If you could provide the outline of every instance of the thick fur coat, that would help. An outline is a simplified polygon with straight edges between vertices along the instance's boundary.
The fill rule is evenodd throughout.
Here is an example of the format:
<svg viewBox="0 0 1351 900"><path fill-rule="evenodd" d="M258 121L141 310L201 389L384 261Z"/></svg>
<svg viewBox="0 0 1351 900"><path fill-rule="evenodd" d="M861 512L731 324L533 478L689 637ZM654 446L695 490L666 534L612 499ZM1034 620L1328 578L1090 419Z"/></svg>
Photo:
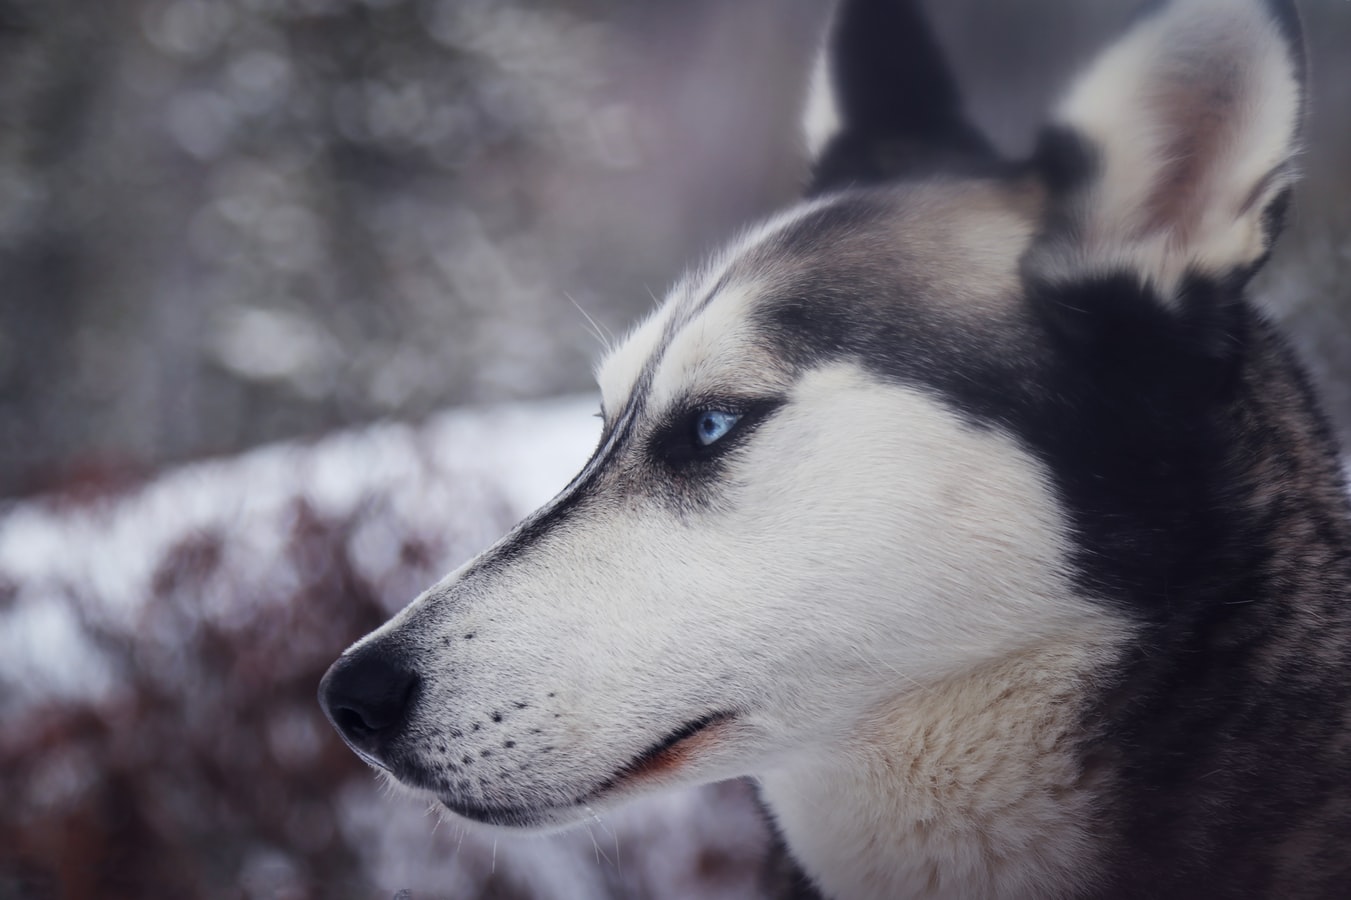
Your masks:
<svg viewBox="0 0 1351 900"><path fill-rule="evenodd" d="M1303 55L1294 7L1278 0L1176 0L1154 3L1071 85L1030 161L1001 161L962 116L958 94L919 16L900 0L847 0L835 13L811 104L817 168L807 198L692 271L599 368L604 433L591 461L552 502L341 657L320 688L328 714L358 754L459 816L498 827L566 827L643 791L751 775L797 866L796 889L833 898L970 897L1343 897L1351 880L1351 513L1337 453L1299 364L1245 287L1272 249L1290 193L1304 103Z"/></svg>

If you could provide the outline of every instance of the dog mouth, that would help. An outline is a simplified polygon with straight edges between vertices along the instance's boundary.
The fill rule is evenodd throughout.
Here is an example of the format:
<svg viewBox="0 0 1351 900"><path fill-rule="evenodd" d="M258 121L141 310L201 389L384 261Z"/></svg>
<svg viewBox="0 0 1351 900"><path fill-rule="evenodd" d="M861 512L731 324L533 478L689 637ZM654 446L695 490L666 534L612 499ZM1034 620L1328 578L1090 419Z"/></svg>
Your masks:
<svg viewBox="0 0 1351 900"><path fill-rule="evenodd" d="M717 712L689 721L643 751L594 788L571 801L537 806L487 806L441 795L440 802L453 813L476 822L503 827L526 827L537 826L565 816L570 809L584 808L608 794L626 789L640 782L672 775L700 751L717 742L716 732L736 718L734 712Z"/></svg>

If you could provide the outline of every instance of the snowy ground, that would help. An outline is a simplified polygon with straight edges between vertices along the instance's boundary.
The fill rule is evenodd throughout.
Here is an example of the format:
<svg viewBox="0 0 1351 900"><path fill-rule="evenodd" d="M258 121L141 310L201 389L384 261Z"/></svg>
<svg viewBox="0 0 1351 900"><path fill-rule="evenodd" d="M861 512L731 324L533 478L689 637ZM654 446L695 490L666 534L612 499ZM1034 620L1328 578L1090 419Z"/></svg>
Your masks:
<svg viewBox="0 0 1351 900"><path fill-rule="evenodd" d="M343 583L309 571L316 563L297 521L348 523L322 534L342 547L320 553L320 568L339 557L374 594L376 617L389 614L561 488L587 457L599 432L593 397L444 413L420 425L385 424L301 444L266 447L235 458L185 466L125 494L96 498L29 501L0 510L0 757L25 733L34 710L88 703L101 710L125 708L139 699L119 695L182 681L194 670L186 637L207 627L252 643L251 628L295 621L286 609L314 602L313 584ZM290 790L304 835L326 831L366 884L386 897L406 888L415 897L648 898L761 896L762 861L768 837L747 784L732 783L645 800L563 836L524 838L461 828L380 787L374 775L352 766L331 777L319 767L326 751L345 765L353 762L319 718L312 700L318 668L290 674L299 713L267 719L266 735L244 734L243 741L268 744L274 760L295 762L309 775L310 807L302 807L296 771L273 766L269 790ZM237 890L200 890L193 896L336 896L327 883L314 887L314 859L278 840L246 838L221 877ZM194 702L158 714L170 742L204 734L207 744L241 738L226 707L240 701L228 682L264 679L242 702L277 691L266 666L242 666L220 684L178 689ZM91 767L105 765L102 750L65 753L59 740L20 755L19 785L32 787L18 812L20 834L45 803L73 802ZM322 667L342 646L305 645L306 634L296 632L278 645ZM44 849L40 865L59 865L78 850L63 845ZM139 793L163 788L141 773L131 782ZM426 541L423 554L408 555L410 535ZM0 851L0 894L6 895L5 857ZM141 676L128 678L128 653ZM167 615L186 603L192 616ZM152 745L148 770L161 768Z"/></svg>
<svg viewBox="0 0 1351 900"><path fill-rule="evenodd" d="M163 555L187 534L226 532L231 538L229 569L264 580L244 593L264 602L275 594L264 581L279 574L272 562L292 503L301 496L321 515L338 516L378 500L388 504L403 523L447 537L444 554L453 565L497 537L505 525L549 499L583 463L598 436L595 399L572 398L549 402L445 413L420 426L385 424L338 434L314 443L269 446L232 458L184 466L130 493L81 502L35 501L0 508L0 582L14 592L0 616L0 682L10 700L101 691L108 687L96 648L81 643L81 629L70 599L82 598L100 613L128 623L135 618ZM398 609L424 587L399 581L394 550L375 529L353 535L351 550L365 577L384 586L389 609ZM203 597L206 611L228 618L239 610L209 608L215 598Z"/></svg>
<svg viewBox="0 0 1351 900"><path fill-rule="evenodd" d="M140 659L164 651L171 682L180 623L142 614L149 598L164 592L164 565L192 535L213 536L221 548L212 572L196 581L190 603L202 620L230 632L256 613L250 606L293 602L300 577L286 550L301 500L317 519L354 521L346 548L359 577L376 588L386 613L401 607L432 580L493 540L513 521L553 495L585 461L599 432L593 397L549 402L445 413L419 426L385 424L317 441L263 448L239 457L186 466L123 495L75 501L40 500L0 510L0 714L12 726L41 704L86 701L116 704L123 677L104 643L90 636L89 621L103 633L135 634ZM336 784L339 835L359 857L358 868L379 891L413 890L413 896L522 896L539 898L757 896L756 881L766 835L746 785L735 783L643 801L573 833L549 838L493 836L440 823L417 803L379 788L373 773ZM285 849L250 852L233 875L251 896L281 893L296 873ZM400 552L402 534L438 535L427 560L411 566ZM327 732L307 741L337 741Z"/></svg>

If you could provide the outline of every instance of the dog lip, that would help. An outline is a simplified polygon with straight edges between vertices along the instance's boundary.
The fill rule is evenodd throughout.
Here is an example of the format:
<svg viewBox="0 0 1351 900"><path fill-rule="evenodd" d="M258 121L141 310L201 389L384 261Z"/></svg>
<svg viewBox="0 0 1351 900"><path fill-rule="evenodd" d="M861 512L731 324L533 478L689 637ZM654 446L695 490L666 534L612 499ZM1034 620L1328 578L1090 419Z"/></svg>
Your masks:
<svg viewBox="0 0 1351 900"><path fill-rule="evenodd" d="M372 755L344 738L344 742L353 753L364 762L374 768L398 777L390 765Z"/></svg>
<svg viewBox="0 0 1351 900"><path fill-rule="evenodd" d="M592 799L630 780L676 766L680 763L679 746L712 728L734 720L738 714L729 710L709 714L688 722L642 752L584 798Z"/></svg>
<svg viewBox="0 0 1351 900"><path fill-rule="evenodd" d="M452 812L465 818L485 824L509 827L527 827L538 824L550 813L583 806L626 782L643 774L678 764L679 759L673 756L679 745L716 726L736 719L736 713L725 711L706 715L686 723L642 752L594 789L572 801L559 804L544 804L532 807L516 806L486 806L440 796L440 802Z"/></svg>

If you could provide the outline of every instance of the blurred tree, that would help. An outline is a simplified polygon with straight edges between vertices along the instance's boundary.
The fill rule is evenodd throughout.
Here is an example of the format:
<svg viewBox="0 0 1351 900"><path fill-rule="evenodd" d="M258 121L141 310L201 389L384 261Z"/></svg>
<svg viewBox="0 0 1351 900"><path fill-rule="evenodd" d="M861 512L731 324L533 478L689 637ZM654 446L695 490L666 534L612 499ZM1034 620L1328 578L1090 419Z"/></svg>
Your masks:
<svg viewBox="0 0 1351 900"><path fill-rule="evenodd" d="M799 164L793 118L819 4L810 0L638 4L592 0L0 0L0 498L87 482L103 485L178 460L392 415L417 417L442 405L583 390L597 346L573 300L608 329L628 325L681 266L793 191ZM108 596L75 580L25 601L18 574L0 572L0 610L72 611L110 665L110 694L23 705L11 680L0 693L0 715L23 715L0 729L0 898L363 896L402 858L374 840L389 823L353 824L346 787L370 785L369 774L329 734L311 697L321 671L338 649L389 613L390 599L359 556L380 558L401 602L510 520L504 507L449 491L435 515L411 523L392 513L388 484L351 509L323 510L297 497L279 534L237 524L182 533L155 563L134 622L104 621ZM1289 301L1293 330L1345 435L1351 439L1351 169L1351 34L1351 4L1307 1L1315 113L1298 213L1264 286ZM929 0L978 119L1009 152L1026 150L1035 122L1078 59L1119 24L1134 2ZM756 846L694 847L698 870L725 884L754 864ZM520 896L526 889L483 859L453 856L484 896ZM598 896L654 894L650 871L597 867ZM397 460L419 496L466 480ZM449 553L431 539L451 532L460 515L487 531ZM72 516L96 532L106 511L97 504ZM747 804L735 788L708 828ZM761 839L753 824L732 817L729 829ZM267 546L262 558L237 551L249 539ZM157 519L190 502L172 498Z"/></svg>
<svg viewBox="0 0 1351 900"><path fill-rule="evenodd" d="M626 4L607 0L0 0L0 497L87 482L105 484L174 461L392 415L415 418L442 406L586 389L599 346L578 306L600 322L602 339L636 319L684 264L793 192L800 167L795 120L803 65L824 6L819 0ZM1351 154L1351 119L1327 113L1351 105L1351 14L1344 3L1305 3L1315 77L1308 175L1290 244L1325 247L1311 255L1281 251L1270 277L1296 303L1295 334L1332 397L1347 398L1351 355L1338 352L1351 328L1345 274L1347 156ZM1048 0L1002 5L981 0L928 3L979 121L1011 153L1027 150L1036 122L1078 60L1122 24L1134 0L1079 4ZM1332 414L1351 437L1351 403L1337 402ZM1053 32L1063 52L1045 53L1043 38Z"/></svg>
<svg viewBox="0 0 1351 900"><path fill-rule="evenodd" d="M598 346L577 306L615 328L633 319L684 261L786 191L793 179L789 163L766 164L791 112L772 80L745 77L743 52L782 57L795 46L764 0L728 11L711 4L651 6L640 16L600 0L550 4L472 0L122 0L111 2L8 0L2 113L9 124L0 161L0 495L110 479L171 461L393 414L415 417L445 405L582 389ZM729 164L721 180L707 177L717 159ZM734 136L728 121L745 118L749 133Z"/></svg>

